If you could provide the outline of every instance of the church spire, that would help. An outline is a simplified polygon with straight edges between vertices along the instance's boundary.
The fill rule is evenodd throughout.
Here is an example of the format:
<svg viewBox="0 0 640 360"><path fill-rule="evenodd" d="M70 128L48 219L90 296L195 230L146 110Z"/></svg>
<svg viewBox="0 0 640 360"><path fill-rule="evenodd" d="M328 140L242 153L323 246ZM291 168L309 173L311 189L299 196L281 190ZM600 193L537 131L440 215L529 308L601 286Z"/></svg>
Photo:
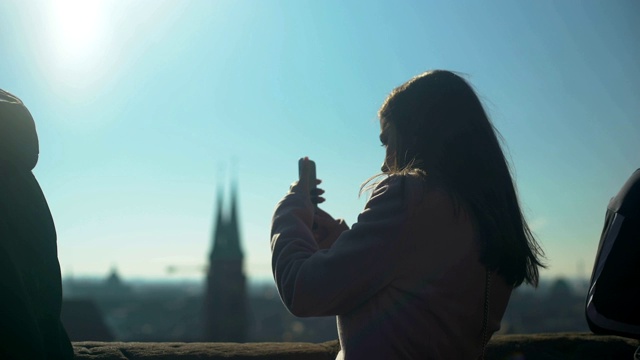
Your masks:
<svg viewBox="0 0 640 360"><path fill-rule="evenodd" d="M217 190L216 201L216 215L214 223L213 236L213 242L210 255L210 258L213 258L216 250L220 251L220 249L225 247L226 243L224 234L226 225L224 216L223 211L223 188L219 185Z"/></svg>
<svg viewBox="0 0 640 360"><path fill-rule="evenodd" d="M242 259L243 257L241 246L238 215L238 206L237 185L234 181L231 185L231 195L230 208L228 212L224 211L223 191L221 186L218 187L217 204L217 209L216 222L213 234L213 244L212 251L210 255L210 259L218 258L235 259Z"/></svg>
<svg viewBox="0 0 640 360"><path fill-rule="evenodd" d="M211 253L204 303L204 324L203 340L207 341L228 342L242 342L246 340L247 328L246 295L246 280L243 269L243 254L241 249L239 229L237 183L232 181L231 190L231 198L229 212L224 211L223 191L222 186L218 187L215 222L213 234L213 248Z"/></svg>
<svg viewBox="0 0 640 360"><path fill-rule="evenodd" d="M231 200L230 219L228 223L229 228L229 232L228 245L230 250L234 252L237 257L242 257L242 252L240 244L240 236L238 214L238 209L237 182L234 181L231 186Z"/></svg>

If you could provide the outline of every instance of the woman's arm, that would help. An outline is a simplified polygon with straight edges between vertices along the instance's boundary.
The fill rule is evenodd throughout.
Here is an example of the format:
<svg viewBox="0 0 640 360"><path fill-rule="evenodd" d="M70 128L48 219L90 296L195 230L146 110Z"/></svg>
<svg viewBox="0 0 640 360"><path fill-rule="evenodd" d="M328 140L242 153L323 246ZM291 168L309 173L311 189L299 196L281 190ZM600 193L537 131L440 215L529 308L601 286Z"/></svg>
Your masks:
<svg viewBox="0 0 640 360"><path fill-rule="evenodd" d="M349 227L343 219L335 219L330 215L318 207L315 212L313 230L314 237L320 249L329 249L337 239L344 231L349 230Z"/></svg>
<svg viewBox="0 0 640 360"><path fill-rule="evenodd" d="M287 308L296 316L320 316L344 314L364 302L390 283L395 276L394 272L406 235L406 227L409 217L411 199L416 199L415 194L408 196L405 190L403 177L390 177L379 184L352 229L343 232L330 249L319 250L310 228L313 221L313 208L303 190L295 185L276 208L271 230L272 267L280 295Z"/></svg>

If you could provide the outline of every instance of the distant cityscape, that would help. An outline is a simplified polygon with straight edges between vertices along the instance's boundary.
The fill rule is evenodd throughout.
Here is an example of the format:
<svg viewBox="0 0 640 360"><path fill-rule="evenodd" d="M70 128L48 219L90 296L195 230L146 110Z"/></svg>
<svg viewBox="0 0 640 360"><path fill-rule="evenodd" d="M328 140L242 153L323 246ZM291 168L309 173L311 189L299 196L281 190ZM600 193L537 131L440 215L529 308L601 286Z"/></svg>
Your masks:
<svg viewBox="0 0 640 360"><path fill-rule="evenodd" d="M66 277L63 281L62 321L72 341L132 341L177 342L211 341L222 342L322 342L337 339L335 317L297 318L290 314L283 305L273 282L249 283L243 271L243 256L235 184L231 190L229 210L225 210L223 203L223 192L219 191L211 241L212 245L205 277L200 281L160 281L152 282L123 280L114 266L106 278L96 279ZM523 286L514 291L502 322L500 333L580 332L589 331L583 312L588 284L586 280L553 279L542 281L538 289Z"/></svg>
<svg viewBox="0 0 640 360"><path fill-rule="evenodd" d="M229 208L223 206L224 193L220 188L218 192L208 265L204 279L200 282L133 282L123 280L115 267L105 279L93 279L68 277L63 280L63 294L62 320L72 341L178 341L182 342L203 341L230 342L291 341L321 342L338 338L334 318L298 319L289 314L282 304L273 284L248 285L243 269L244 261L237 204L237 187L232 183ZM170 266L169 271L177 270Z"/></svg>
<svg viewBox="0 0 640 360"><path fill-rule="evenodd" d="M159 282L123 281L114 269L106 279L82 279L66 278L63 283L65 297L63 305L62 320L73 341L126 341L183 342L206 341L204 307L206 288L205 281ZM542 281L538 289L523 286L514 292L502 322L499 334L512 334L554 332L589 332L584 313L587 280L552 279ZM297 318L290 314L283 305L272 282L249 284L247 305L246 336L241 342L262 342L266 341L289 342L322 342L337 339L335 317L309 318Z"/></svg>

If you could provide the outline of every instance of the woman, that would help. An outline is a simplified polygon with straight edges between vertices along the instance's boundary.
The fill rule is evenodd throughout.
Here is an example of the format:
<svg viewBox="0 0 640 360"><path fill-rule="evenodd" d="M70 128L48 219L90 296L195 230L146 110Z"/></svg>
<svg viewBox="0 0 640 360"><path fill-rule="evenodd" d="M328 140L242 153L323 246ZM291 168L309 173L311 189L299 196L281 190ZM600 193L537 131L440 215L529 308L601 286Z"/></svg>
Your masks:
<svg viewBox="0 0 640 360"><path fill-rule="evenodd" d="M531 233L521 211L509 169L494 129L471 87L460 77L450 72L436 70L418 76L392 91L380 109L381 141L386 148L386 156L382 169L387 178L376 184L371 197L351 229L320 210L315 214L312 201L322 202L321 191L309 196L309 184L302 181L293 184L290 191L276 207L271 231L272 265L280 296L287 307L295 316L318 316L337 315L341 351L337 358L352 359L473 359L483 356L485 343L499 327L512 290L524 282L537 285L542 252Z"/></svg>

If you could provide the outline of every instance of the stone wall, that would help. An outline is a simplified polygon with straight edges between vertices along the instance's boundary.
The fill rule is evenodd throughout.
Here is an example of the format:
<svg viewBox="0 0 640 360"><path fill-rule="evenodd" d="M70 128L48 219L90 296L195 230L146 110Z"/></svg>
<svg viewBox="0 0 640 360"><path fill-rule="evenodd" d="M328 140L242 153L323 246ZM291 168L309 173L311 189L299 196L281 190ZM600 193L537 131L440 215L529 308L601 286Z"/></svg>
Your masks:
<svg viewBox="0 0 640 360"><path fill-rule="evenodd" d="M76 359L91 360L166 360L172 359L183 360L245 359L284 360L333 360L339 349L338 341L331 341L317 344L309 343L169 343L111 342L74 342ZM640 345L640 341L614 336L600 336L583 333L559 333L555 334L505 335L494 336L487 347L486 359L529 360L546 359L599 359L622 359L633 360L634 351Z"/></svg>

